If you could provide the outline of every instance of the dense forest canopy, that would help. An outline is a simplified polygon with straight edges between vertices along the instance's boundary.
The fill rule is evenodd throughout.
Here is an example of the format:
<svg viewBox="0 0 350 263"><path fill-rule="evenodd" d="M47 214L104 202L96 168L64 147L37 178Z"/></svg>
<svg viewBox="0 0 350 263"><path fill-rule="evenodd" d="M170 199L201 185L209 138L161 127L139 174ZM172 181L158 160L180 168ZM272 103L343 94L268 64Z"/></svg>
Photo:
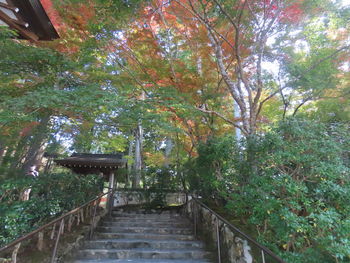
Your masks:
<svg viewBox="0 0 350 263"><path fill-rule="evenodd" d="M241 224L253 229L255 237L289 262L348 262L350 258L350 192L349 163L350 79L350 5L347 1L333 0L137 0L65 0L41 1L50 10L48 14L60 35L60 39L48 42L31 42L14 39L15 32L0 27L0 180L21 178L32 164L41 167L41 171L50 172L43 153L65 156L73 152L100 153L123 152L128 160L128 180L121 182L124 186L173 188L197 192L223 208L233 218L239 218Z"/></svg>

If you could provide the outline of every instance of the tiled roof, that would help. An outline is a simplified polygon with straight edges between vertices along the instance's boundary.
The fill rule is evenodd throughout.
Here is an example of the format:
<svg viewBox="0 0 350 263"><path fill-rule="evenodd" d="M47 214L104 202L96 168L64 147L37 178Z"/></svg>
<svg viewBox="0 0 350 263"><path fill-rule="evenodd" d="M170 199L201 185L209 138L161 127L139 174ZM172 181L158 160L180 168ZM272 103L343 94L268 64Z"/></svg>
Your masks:
<svg viewBox="0 0 350 263"><path fill-rule="evenodd" d="M122 154L90 154L80 153L76 153L71 156L63 159L56 159L55 162L60 165L65 166L70 166L74 165L78 166L80 165L84 167L116 167L114 168L120 167L125 165L127 161L124 159Z"/></svg>

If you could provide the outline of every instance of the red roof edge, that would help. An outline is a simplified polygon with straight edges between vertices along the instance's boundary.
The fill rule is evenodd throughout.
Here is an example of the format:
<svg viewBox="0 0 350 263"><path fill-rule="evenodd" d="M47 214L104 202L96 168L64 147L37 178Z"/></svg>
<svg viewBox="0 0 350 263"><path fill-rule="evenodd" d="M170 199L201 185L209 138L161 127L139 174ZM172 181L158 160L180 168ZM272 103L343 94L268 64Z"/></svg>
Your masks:
<svg viewBox="0 0 350 263"><path fill-rule="evenodd" d="M54 5L51 0L40 0L40 2L42 6L47 14L52 24L56 30L60 30L62 28L63 24L62 20L58 12L55 8Z"/></svg>

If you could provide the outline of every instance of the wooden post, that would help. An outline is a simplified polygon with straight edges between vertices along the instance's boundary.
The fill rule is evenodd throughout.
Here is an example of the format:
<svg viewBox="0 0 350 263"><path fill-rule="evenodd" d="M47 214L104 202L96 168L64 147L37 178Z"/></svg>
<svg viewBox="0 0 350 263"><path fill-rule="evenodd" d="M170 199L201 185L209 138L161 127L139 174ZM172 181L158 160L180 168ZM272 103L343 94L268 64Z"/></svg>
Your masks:
<svg viewBox="0 0 350 263"><path fill-rule="evenodd" d="M17 261L17 256L19 249L21 245L21 243L18 243L15 247L14 251L12 253L12 263L16 263Z"/></svg>
<svg viewBox="0 0 350 263"><path fill-rule="evenodd" d="M77 220L77 226L79 226L80 222L80 215L79 210L76 214Z"/></svg>
<svg viewBox="0 0 350 263"><path fill-rule="evenodd" d="M69 216L68 223L68 232L71 232L71 229L73 221L74 218L72 214Z"/></svg>
<svg viewBox="0 0 350 263"><path fill-rule="evenodd" d="M115 182L115 177L114 172L110 172L109 177L109 189L108 189L109 191L114 188ZM113 195L112 197L113 191L112 194L110 194L109 193L107 202L106 207L107 209L113 207L113 199L114 201Z"/></svg>
<svg viewBox="0 0 350 263"><path fill-rule="evenodd" d="M60 234L63 234L64 232L65 224L65 220L63 217L62 222L62 228Z"/></svg>
<svg viewBox="0 0 350 263"><path fill-rule="evenodd" d="M52 231L50 237L51 241L54 237L55 233L56 223L53 225Z"/></svg>
<svg viewBox="0 0 350 263"><path fill-rule="evenodd" d="M80 210L81 222L84 223L84 213L83 209Z"/></svg>
<svg viewBox="0 0 350 263"><path fill-rule="evenodd" d="M94 205L94 210L92 219L90 231L90 236L89 234L90 239L92 238L94 230L95 224L95 218L97 209L99 202L96 202L95 207Z"/></svg>
<svg viewBox="0 0 350 263"><path fill-rule="evenodd" d="M44 243L44 232L39 232L38 235L38 240L37 247L39 251L43 251Z"/></svg>
<svg viewBox="0 0 350 263"><path fill-rule="evenodd" d="M219 224L219 220L217 216L216 218L216 227L217 243L217 247L218 259L218 263L221 263L221 251L220 236Z"/></svg>
<svg viewBox="0 0 350 263"><path fill-rule="evenodd" d="M110 172L109 177L109 187L111 190L114 186L115 181L114 183L115 179L114 181L115 178L114 177L114 172Z"/></svg>
<svg viewBox="0 0 350 263"><path fill-rule="evenodd" d="M61 233L62 233L64 225L64 219L61 220L61 221L57 235L55 244L51 259L51 263L55 263L56 261L56 255L59 241Z"/></svg>

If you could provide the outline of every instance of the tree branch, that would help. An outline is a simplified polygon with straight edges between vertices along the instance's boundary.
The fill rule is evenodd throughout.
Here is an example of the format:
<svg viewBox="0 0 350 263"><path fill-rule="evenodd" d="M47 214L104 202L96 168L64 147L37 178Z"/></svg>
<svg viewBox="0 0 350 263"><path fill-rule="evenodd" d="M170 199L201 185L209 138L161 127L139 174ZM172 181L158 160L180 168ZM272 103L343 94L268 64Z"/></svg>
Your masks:
<svg viewBox="0 0 350 263"><path fill-rule="evenodd" d="M194 108L204 113L211 114L213 114L217 116L228 123L229 123L236 128L240 129L246 136L248 134L246 130L241 126L237 124L236 123L236 122L231 120L219 113L215 111L203 109L198 107Z"/></svg>
<svg viewBox="0 0 350 263"><path fill-rule="evenodd" d="M305 73L308 72L309 72L316 68L320 64L328 60L329 59L330 59L339 53L345 50L350 48L350 45L346 45L346 46L340 48L335 51L329 55L321 59L315 63L310 67L307 69Z"/></svg>

